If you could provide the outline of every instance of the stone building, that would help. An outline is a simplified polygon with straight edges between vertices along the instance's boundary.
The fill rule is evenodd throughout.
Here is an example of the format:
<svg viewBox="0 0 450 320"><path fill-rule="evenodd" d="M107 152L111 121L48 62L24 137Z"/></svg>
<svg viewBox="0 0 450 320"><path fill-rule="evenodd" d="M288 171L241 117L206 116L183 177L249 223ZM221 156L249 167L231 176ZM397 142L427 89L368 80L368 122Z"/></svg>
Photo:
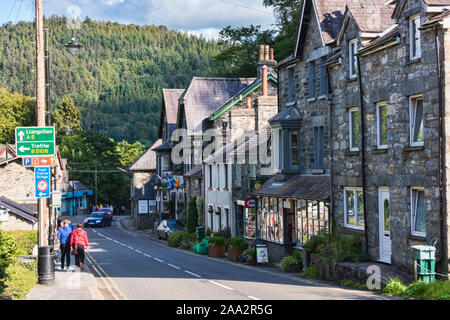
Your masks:
<svg viewBox="0 0 450 320"><path fill-rule="evenodd" d="M0 197L0 230L37 230L38 224L37 213L29 210L25 208L18 203L5 197Z"/></svg>
<svg viewBox="0 0 450 320"><path fill-rule="evenodd" d="M450 1L420 0L401 0L387 6L383 4L354 7L348 4L336 39L334 51L336 55L330 59L329 69L333 94L332 103L332 131L337 140L332 142L333 169L333 211L336 225L345 233L359 234L371 256L375 259L413 273L413 259L411 246L433 244L437 249L437 262L441 272L448 272L448 213L447 204L448 192L445 183L447 176L444 159L448 146L440 140L448 129L446 124L445 81L447 35L446 18L450 12L440 13L445 5L450 5Z"/></svg>
<svg viewBox="0 0 450 320"><path fill-rule="evenodd" d="M365 248L373 259L413 273L412 245L431 244L436 246L438 269L448 273L448 209L447 172L445 156L449 148L445 138L448 127L446 119L446 63L448 59L450 11L443 8L450 5L450 1L434 0L357 0L305 0L302 4L302 11L294 54L278 64L280 100L280 114L271 120L272 131L283 130L283 120L287 130L298 129L299 166L298 173L319 179L328 176L329 197L322 199L324 206L312 211L313 215L325 208L331 209L328 227L337 228L341 234L359 235ZM280 148L273 144L275 170L280 178L271 178L273 191L292 188L282 184L293 172L280 172L279 168L292 161L292 157L283 158ZM298 247L302 245L299 232L301 214L297 200L295 216L295 231ZM292 149L292 134L288 136L288 147L284 143L283 137L271 139L289 153ZM311 200L325 190L326 184L317 189L309 188ZM289 199L285 194L283 208L290 208ZM311 224L307 224L306 237L310 236ZM291 127L283 113L293 122ZM265 192L265 185L258 192Z"/></svg>

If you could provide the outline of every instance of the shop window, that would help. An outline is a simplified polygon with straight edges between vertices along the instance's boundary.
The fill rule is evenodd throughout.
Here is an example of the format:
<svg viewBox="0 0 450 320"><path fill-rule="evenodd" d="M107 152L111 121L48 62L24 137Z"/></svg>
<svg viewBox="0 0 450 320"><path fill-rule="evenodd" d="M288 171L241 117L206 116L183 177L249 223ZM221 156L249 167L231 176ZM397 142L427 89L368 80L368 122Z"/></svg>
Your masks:
<svg viewBox="0 0 450 320"><path fill-rule="evenodd" d="M262 207L258 214L259 227L260 231L261 238L270 241L280 243L284 243L283 213L283 206L282 199L271 197L262 197Z"/></svg>
<svg viewBox="0 0 450 320"><path fill-rule="evenodd" d="M423 101L422 96L414 96L410 97L410 142L411 146L424 146L423 119Z"/></svg>
<svg viewBox="0 0 450 320"><path fill-rule="evenodd" d="M300 246L310 240L311 236L324 234L329 231L329 207L328 203L318 201L296 200L296 245Z"/></svg>
<svg viewBox="0 0 450 320"><path fill-rule="evenodd" d="M256 236L256 208L244 208L244 237L249 238L255 238Z"/></svg>
<svg viewBox="0 0 450 320"><path fill-rule="evenodd" d="M380 103L376 106L377 118L377 149L385 149L388 147L387 144L387 108L386 103Z"/></svg>
<svg viewBox="0 0 450 320"><path fill-rule="evenodd" d="M362 188L344 188L344 211L345 219L344 223L345 227L364 230L364 226L363 193Z"/></svg>
<svg viewBox="0 0 450 320"><path fill-rule="evenodd" d="M412 187L411 190L411 234L416 236L425 237L426 235L426 215L425 208L424 189L420 188Z"/></svg>

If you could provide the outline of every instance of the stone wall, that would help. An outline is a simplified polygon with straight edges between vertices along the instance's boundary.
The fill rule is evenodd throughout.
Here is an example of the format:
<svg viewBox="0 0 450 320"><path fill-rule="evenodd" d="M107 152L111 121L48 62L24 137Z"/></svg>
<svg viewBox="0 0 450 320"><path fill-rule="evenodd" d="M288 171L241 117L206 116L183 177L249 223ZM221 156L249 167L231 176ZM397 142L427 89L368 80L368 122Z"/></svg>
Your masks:
<svg viewBox="0 0 450 320"><path fill-rule="evenodd" d="M34 184L34 172L33 168L26 168L22 166L21 159L15 161L5 165L0 166L0 177L1 181L0 188L0 196L4 196L14 201L21 203L36 203Z"/></svg>
<svg viewBox="0 0 450 320"><path fill-rule="evenodd" d="M14 214L12 213L8 213L8 221L0 222L0 230L8 231L13 230L37 230L38 224L37 222L33 223L30 221Z"/></svg>

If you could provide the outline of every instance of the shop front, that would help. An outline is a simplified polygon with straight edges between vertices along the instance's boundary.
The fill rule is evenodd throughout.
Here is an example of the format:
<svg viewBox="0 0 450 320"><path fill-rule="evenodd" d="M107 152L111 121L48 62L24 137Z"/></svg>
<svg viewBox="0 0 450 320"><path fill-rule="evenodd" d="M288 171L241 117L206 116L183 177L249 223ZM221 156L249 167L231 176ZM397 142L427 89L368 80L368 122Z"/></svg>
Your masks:
<svg viewBox="0 0 450 320"><path fill-rule="evenodd" d="M329 195L330 185L328 176L296 176L282 180L275 176L254 193L257 204L255 215L248 215L248 222L254 219L256 228L256 240L266 242L269 247L269 260L275 262L279 261L285 256L291 253L294 248L302 250L304 245L312 236L326 233L330 229L329 202Z"/></svg>

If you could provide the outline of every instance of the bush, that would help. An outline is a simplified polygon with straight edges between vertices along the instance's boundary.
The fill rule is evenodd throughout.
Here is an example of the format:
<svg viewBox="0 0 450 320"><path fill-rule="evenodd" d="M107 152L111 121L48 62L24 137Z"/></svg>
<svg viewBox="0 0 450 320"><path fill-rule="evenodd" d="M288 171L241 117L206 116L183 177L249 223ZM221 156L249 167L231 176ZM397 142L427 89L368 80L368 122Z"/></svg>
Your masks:
<svg viewBox="0 0 450 320"><path fill-rule="evenodd" d="M403 296L407 287L402 283L401 279L397 278L392 278L382 291L384 295L389 296Z"/></svg>
<svg viewBox="0 0 450 320"><path fill-rule="evenodd" d="M198 216L197 209L196 198L191 198L188 202L186 224L186 228L189 234L196 231L196 229L198 221Z"/></svg>
<svg viewBox="0 0 450 320"><path fill-rule="evenodd" d="M247 263L252 264L256 262L256 249L254 248L249 248L245 250L242 255L246 257L247 259Z"/></svg>
<svg viewBox="0 0 450 320"><path fill-rule="evenodd" d="M344 279L341 281L341 285L344 286L346 286L353 287L361 289L367 289L367 285L366 284L362 284L353 280L349 279Z"/></svg>
<svg viewBox="0 0 450 320"><path fill-rule="evenodd" d="M206 229L205 236L206 236L210 237L211 235L211 230L209 227Z"/></svg>
<svg viewBox="0 0 450 320"><path fill-rule="evenodd" d="M318 277L318 271L316 267L314 266L310 266L306 268L304 272L301 273L301 275L303 278L312 279L317 279Z"/></svg>
<svg viewBox="0 0 450 320"><path fill-rule="evenodd" d="M234 237L232 237L226 240L226 245L230 248L238 248L242 251L246 250L248 247L248 245L246 241L242 238Z"/></svg>
<svg viewBox="0 0 450 320"><path fill-rule="evenodd" d="M218 246L225 245L225 238L220 236L214 236L209 239L209 246Z"/></svg>
<svg viewBox="0 0 450 320"><path fill-rule="evenodd" d="M37 231L26 231L18 230L16 231L5 231L5 233L11 237L18 243L19 247L20 255L31 255L33 250L33 249L37 243Z"/></svg>
<svg viewBox="0 0 450 320"><path fill-rule="evenodd" d="M214 236L219 236L224 238L227 239L231 237L231 231L230 227L226 227L226 228L221 229L217 232L214 233Z"/></svg>
<svg viewBox="0 0 450 320"><path fill-rule="evenodd" d="M302 257L300 251L296 250L290 255L283 258L281 262L281 267L282 271L287 271L287 269L293 266L295 267L297 271L301 271L302 259Z"/></svg>
<svg viewBox="0 0 450 320"><path fill-rule="evenodd" d="M169 247L178 247L179 243L182 241L183 237L183 231L175 231L169 235L168 242Z"/></svg>
<svg viewBox="0 0 450 320"><path fill-rule="evenodd" d="M196 201L196 205L198 218L198 226L202 226L204 224L203 217L203 201L201 197L197 197Z"/></svg>
<svg viewBox="0 0 450 320"><path fill-rule="evenodd" d="M16 299L22 299L35 285L37 281L37 264L35 260L33 263L17 263L12 265L7 268L8 277L5 282L5 287L3 293L0 293L7 296L12 295Z"/></svg>

